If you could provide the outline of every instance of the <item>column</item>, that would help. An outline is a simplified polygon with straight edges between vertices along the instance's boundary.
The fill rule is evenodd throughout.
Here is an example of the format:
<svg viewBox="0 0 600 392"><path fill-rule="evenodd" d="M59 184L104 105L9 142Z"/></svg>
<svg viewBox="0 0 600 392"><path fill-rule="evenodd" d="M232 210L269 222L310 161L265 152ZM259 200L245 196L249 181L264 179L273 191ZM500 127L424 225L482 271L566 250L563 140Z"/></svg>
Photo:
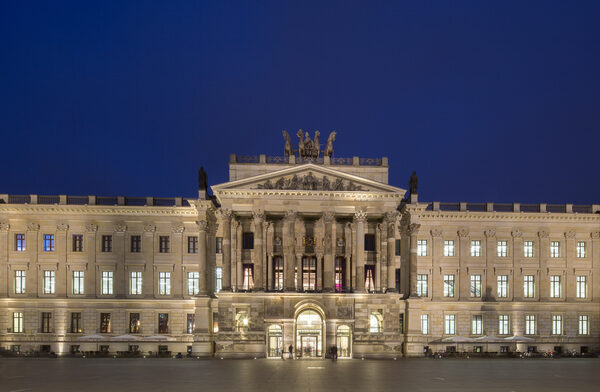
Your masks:
<svg viewBox="0 0 600 392"><path fill-rule="evenodd" d="M228 209L222 209L221 213L223 228L223 248L222 252L223 252L222 287L222 291L231 291L231 258L232 252L231 229L231 225L232 211Z"/></svg>
<svg viewBox="0 0 600 392"><path fill-rule="evenodd" d="M458 272L457 281L458 285L456 293L458 301L462 297L469 298L470 296L470 279L466 272L467 269L462 267L466 264L470 254L469 231L467 228L461 228L457 232L459 238L458 259ZM515 287L511 285L510 288ZM509 291L512 293L513 290Z"/></svg>
<svg viewBox="0 0 600 392"><path fill-rule="evenodd" d="M236 261L235 286L236 290L243 290L243 268L242 263L243 241L243 228L241 222L237 221L235 226L236 228L236 253L235 257Z"/></svg>
<svg viewBox="0 0 600 392"><path fill-rule="evenodd" d="M387 292L395 292L395 271L396 267L395 258L395 224L397 213L395 212L389 212L385 214L384 227L384 233L387 234Z"/></svg>
<svg viewBox="0 0 600 392"><path fill-rule="evenodd" d="M409 267L409 271L410 287L409 296L413 297L417 297L417 261L418 263L417 254L417 238L419 230L422 225L415 223L411 223L408 228L408 233L410 236L410 244ZM431 284L431 290L433 287L433 278Z"/></svg>
<svg viewBox="0 0 600 392"><path fill-rule="evenodd" d="M594 281L595 279L599 279L600 275L600 231L595 231L590 234L591 241L591 245L587 251L591 260L592 272L592 281L590 282L590 286L591 300L596 301L599 296L600 298L600 284Z"/></svg>
<svg viewBox="0 0 600 392"><path fill-rule="evenodd" d="M335 215L331 210L324 213L322 218L324 223L324 239L325 237L323 261L324 264L322 281L323 292L332 292L334 285L334 268L335 246L336 241L335 234Z"/></svg>
<svg viewBox="0 0 600 392"><path fill-rule="evenodd" d="M253 211L254 239L254 276L254 290L259 291L264 290L263 281L263 258L263 232L264 212L260 210Z"/></svg>
<svg viewBox="0 0 600 392"><path fill-rule="evenodd" d="M296 215L295 226L296 242L295 240L296 270L296 291L300 292L303 288L302 281L302 257L304 253L304 245L303 238L305 234L306 229L305 228L303 219L300 216Z"/></svg>
<svg viewBox="0 0 600 392"><path fill-rule="evenodd" d="M355 261L352 257L354 247L352 245L352 226L349 222L345 225L344 232L345 253L345 257L346 263L344 273L344 284L345 290L349 292L353 291L354 287L352 284L352 270L351 266Z"/></svg>
<svg viewBox="0 0 600 392"><path fill-rule="evenodd" d="M265 288L267 290L273 289L273 244L274 222L267 222L266 225L266 241L265 241L267 249L267 258L266 279L267 284Z"/></svg>
<svg viewBox="0 0 600 392"><path fill-rule="evenodd" d="M208 223L206 220L201 220L197 222L198 226L199 233L198 246L198 251L200 283L199 288L200 295L206 295L209 287L210 287L208 280L209 278L207 274L207 245L206 241L207 237Z"/></svg>
<svg viewBox="0 0 600 392"><path fill-rule="evenodd" d="M206 262L207 284L206 289L210 296L214 295L216 286L216 234L218 227L215 216L211 214L211 219L207 222L209 222L208 229L206 232Z"/></svg>
<svg viewBox="0 0 600 392"><path fill-rule="evenodd" d="M285 212L285 216L283 220L282 239L284 254L284 291L294 291L295 289L294 271L295 263L295 226L296 212L291 210Z"/></svg>
<svg viewBox="0 0 600 392"><path fill-rule="evenodd" d="M355 246L356 270L356 291L364 291L365 287L364 282L364 227L366 220L366 211L358 209L354 214L355 232L354 242Z"/></svg>
<svg viewBox="0 0 600 392"><path fill-rule="evenodd" d="M112 251L115 256L115 269L113 273L114 278L113 283L114 281L113 291L116 298L125 298L127 291L127 283L125 269L125 233L127 229L125 224L120 223L115 225L113 237L113 247Z"/></svg>
<svg viewBox="0 0 600 392"><path fill-rule="evenodd" d="M10 226L7 221L2 221L0 224L0 244L3 244L5 246L0 246L0 271L6 271L10 274L15 274L9 270L8 258L9 250L9 234ZM8 297L10 296L11 288L10 290L11 285L7 278L0 280L0 292L4 295Z"/></svg>
<svg viewBox="0 0 600 392"><path fill-rule="evenodd" d="M376 253L375 277L375 291L381 291L382 274L383 272L382 265L383 261L382 256L382 246L381 242L382 236L382 224L377 224L375 237Z"/></svg>

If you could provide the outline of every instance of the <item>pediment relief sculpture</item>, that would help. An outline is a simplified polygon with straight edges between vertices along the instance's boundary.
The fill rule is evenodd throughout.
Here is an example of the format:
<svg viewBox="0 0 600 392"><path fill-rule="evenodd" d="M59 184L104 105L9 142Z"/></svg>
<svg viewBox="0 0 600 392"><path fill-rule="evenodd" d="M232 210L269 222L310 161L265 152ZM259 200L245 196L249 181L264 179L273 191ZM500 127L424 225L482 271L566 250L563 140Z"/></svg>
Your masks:
<svg viewBox="0 0 600 392"><path fill-rule="evenodd" d="M300 176L296 174L290 177L281 177L274 182L269 179L262 184L258 184L256 189L268 189L291 190L314 190L337 191L364 191L363 187L354 183L354 182L340 178L331 179L326 176L320 177L316 177L311 171L307 174Z"/></svg>

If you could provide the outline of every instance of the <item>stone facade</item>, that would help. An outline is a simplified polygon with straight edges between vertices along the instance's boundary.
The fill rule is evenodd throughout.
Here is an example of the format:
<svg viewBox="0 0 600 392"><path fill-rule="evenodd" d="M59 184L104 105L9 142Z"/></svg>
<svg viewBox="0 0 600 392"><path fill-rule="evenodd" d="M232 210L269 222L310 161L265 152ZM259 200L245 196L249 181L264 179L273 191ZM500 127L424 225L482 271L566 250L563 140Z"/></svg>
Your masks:
<svg viewBox="0 0 600 392"><path fill-rule="evenodd" d="M599 350L600 308L600 218L598 206L443 203L420 203L416 192L407 197L406 190L388 185L388 159L279 157L244 157L230 156L230 182L212 186L213 198L201 189L197 199L175 199L0 195L0 344L4 349L39 350L43 345L62 355L73 349L96 351L103 345L112 353L137 348L144 353L155 352L162 346L174 353L189 351L198 356L237 357L281 357L291 347L295 357L322 357L334 345L340 356L386 358L423 355L424 349L490 350ZM499 330L506 316L506 328Z"/></svg>

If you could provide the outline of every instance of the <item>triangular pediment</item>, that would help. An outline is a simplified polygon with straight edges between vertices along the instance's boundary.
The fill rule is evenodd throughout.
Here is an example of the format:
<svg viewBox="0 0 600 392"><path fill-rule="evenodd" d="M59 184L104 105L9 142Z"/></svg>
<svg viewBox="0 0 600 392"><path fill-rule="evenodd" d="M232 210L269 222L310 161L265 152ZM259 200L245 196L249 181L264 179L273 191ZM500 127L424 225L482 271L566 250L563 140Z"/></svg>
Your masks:
<svg viewBox="0 0 600 392"><path fill-rule="evenodd" d="M211 187L217 198L222 192L234 191L271 192L275 191L279 193L284 192L321 192L350 193L356 192L365 193L392 194L402 198L406 191L403 189L362 177L344 172L320 165L309 163L279 170L217 185Z"/></svg>

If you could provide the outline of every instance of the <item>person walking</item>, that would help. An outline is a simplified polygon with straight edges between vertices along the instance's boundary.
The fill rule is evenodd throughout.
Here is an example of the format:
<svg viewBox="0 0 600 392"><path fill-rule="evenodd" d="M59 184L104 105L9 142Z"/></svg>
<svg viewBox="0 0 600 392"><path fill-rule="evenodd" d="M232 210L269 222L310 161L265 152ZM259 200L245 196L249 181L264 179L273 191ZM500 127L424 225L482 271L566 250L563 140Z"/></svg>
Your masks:
<svg viewBox="0 0 600 392"><path fill-rule="evenodd" d="M293 346L291 345L289 345L288 350L289 354L289 358L292 359L293 357Z"/></svg>
<svg viewBox="0 0 600 392"><path fill-rule="evenodd" d="M335 344L332 348L332 355L333 361L337 361L338 353L338 349L336 345Z"/></svg>

